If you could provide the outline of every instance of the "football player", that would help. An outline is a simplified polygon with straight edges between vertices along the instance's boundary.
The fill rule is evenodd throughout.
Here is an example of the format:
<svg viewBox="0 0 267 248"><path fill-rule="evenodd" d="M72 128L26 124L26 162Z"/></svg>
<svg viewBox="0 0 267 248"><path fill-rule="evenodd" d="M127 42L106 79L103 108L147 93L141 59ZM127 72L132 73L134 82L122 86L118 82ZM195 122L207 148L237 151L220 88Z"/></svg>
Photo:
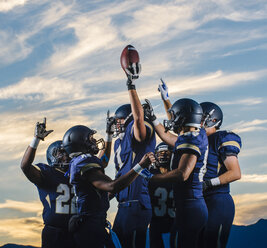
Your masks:
<svg viewBox="0 0 267 248"><path fill-rule="evenodd" d="M71 216L76 213L76 209L73 189L64 175L69 166L69 157L62 147L62 142L60 141L53 142L47 149L47 158L48 164L40 163L33 165L33 163L39 142L52 132L53 130L46 131L46 119L45 118L43 123L37 123L35 129L34 137L31 143L28 147L21 162L21 168L26 177L33 183L35 184L38 190L40 199L43 205L43 215L44 227L42 231L42 248L75 248L74 241L72 234L68 232L68 223Z"/></svg>
<svg viewBox="0 0 267 248"><path fill-rule="evenodd" d="M128 79L127 83L129 96L130 100L130 104L126 104L119 107L115 113L116 124L115 133L118 137L114 145L114 160L117 173L115 178L119 178L129 172L147 152L154 152L155 146L156 144L155 133L152 123L145 119L143 106L141 104L132 78L128 74ZM130 185L116 195L118 203L118 210L114 222L113 229L117 234L121 242L123 247L145 247L146 239L146 231L152 215L150 199L147 184L149 183L141 177L139 177Z"/></svg>
<svg viewBox="0 0 267 248"><path fill-rule="evenodd" d="M133 81L139 77L134 73L141 70L127 70L128 74L127 87L130 100L130 104L121 105L115 112L114 118L107 118L107 134L106 143L111 143L112 137L118 137L114 144L114 160L117 173L115 178L119 178L128 173L147 152L154 152L156 143L155 136L155 132L152 123L147 119L145 119L143 106L141 104ZM116 196L118 203L118 211L116 215L113 227L113 231L117 234L123 247L145 247L146 239L146 231L152 215L150 199L146 180L139 176L135 181L126 188L119 192ZM114 129L110 128L110 123L113 123ZM110 154L109 152L105 152L105 154Z"/></svg>
<svg viewBox="0 0 267 248"><path fill-rule="evenodd" d="M152 216L149 228L150 247L157 248L164 248L164 241L168 248L170 245L170 233L172 232L174 221L175 215L173 193L172 183L166 182L160 182L154 183L150 181L148 187L151 201L152 209ZM152 165L150 171L154 174L162 174L167 173L170 169L170 164L172 152L173 148L169 146L166 143L162 142L158 144L155 150L155 156L157 161L153 167Z"/></svg>
<svg viewBox="0 0 267 248"><path fill-rule="evenodd" d="M232 132L219 130L223 120L223 113L219 106L210 102L204 102L200 104L203 110L203 118L202 122L208 136L209 144L209 153L207 163L207 171L204 177L204 196L208 209L209 215L204 237L205 247L212 248L217 247L226 248L228 238L234 217L235 211L234 203L230 193L229 183L230 183L241 178L241 173L237 156L241 148L241 140L239 136Z"/></svg>
<svg viewBox="0 0 267 248"><path fill-rule="evenodd" d="M93 135L97 132L85 126L79 125L71 128L66 132L63 138L63 147L72 159L70 163L70 182L74 185L75 193L77 197L78 211L78 215L72 218L70 222L70 228L74 233L75 240L78 247L82 248L87 247L101 248L106 247L114 247L109 238L105 229L106 221L106 213L109 207L108 192L117 193L126 187L137 178L143 167L148 166L151 162L155 162L153 155L153 153L146 154L141 160L141 161L125 174L115 180L113 180L104 174L104 167L100 159L95 155L99 152L101 144L103 144L103 139L96 140Z"/></svg>
<svg viewBox="0 0 267 248"><path fill-rule="evenodd" d="M198 247L200 237L208 218L208 210L203 196L202 187L202 183L205 170L208 153L208 140L205 130L201 128L202 111L201 107L195 100L184 98L176 101L169 110L172 119L164 121L164 126L157 120L150 102L146 100L150 107L150 118L153 122L157 133L162 140L169 145L174 147L174 155L171 162L171 171L164 174L158 174L154 175L148 172L145 177L152 182L172 182L173 184L175 205L176 209L176 226L178 233L178 242L173 245L185 248L194 248ZM167 130L171 130L180 136L178 137ZM144 177L145 172L141 173Z"/></svg>

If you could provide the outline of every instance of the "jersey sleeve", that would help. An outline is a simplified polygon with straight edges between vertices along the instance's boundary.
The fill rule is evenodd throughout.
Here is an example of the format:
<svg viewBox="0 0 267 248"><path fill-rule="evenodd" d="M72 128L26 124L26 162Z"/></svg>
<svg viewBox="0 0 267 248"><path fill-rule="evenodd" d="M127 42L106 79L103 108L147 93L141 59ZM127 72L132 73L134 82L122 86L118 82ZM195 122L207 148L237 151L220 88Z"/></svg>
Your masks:
<svg viewBox="0 0 267 248"><path fill-rule="evenodd" d="M220 139L220 143L219 141L218 148L219 154L223 157L230 156L232 155L237 156L240 151L242 145L241 140L241 138L236 134L232 132L225 132L221 135Z"/></svg>
<svg viewBox="0 0 267 248"><path fill-rule="evenodd" d="M77 183L82 176L89 171L95 169L102 169L102 167L101 160L94 156L92 156L88 154L83 154L78 157L73 159L71 162L70 167L71 165L70 174L70 183L73 184Z"/></svg>
<svg viewBox="0 0 267 248"><path fill-rule="evenodd" d="M188 132L178 137L177 141L175 145L175 150L180 153L189 153L194 154L198 157L201 156L201 146L203 145L202 139L203 141L202 135L199 131L195 131L193 132Z"/></svg>
<svg viewBox="0 0 267 248"><path fill-rule="evenodd" d="M45 188L51 186L51 184L50 180L52 176L52 170L51 166L47 165L48 164L39 163L34 165L33 165L36 169L40 171L41 175L41 180L40 184L37 185L40 187Z"/></svg>
<svg viewBox="0 0 267 248"><path fill-rule="evenodd" d="M148 122L149 121L144 121L144 122L146 129L146 137L144 142L148 142L152 138L155 131L153 125ZM132 123L131 129L130 133L132 138L137 142L134 137L134 124Z"/></svg>

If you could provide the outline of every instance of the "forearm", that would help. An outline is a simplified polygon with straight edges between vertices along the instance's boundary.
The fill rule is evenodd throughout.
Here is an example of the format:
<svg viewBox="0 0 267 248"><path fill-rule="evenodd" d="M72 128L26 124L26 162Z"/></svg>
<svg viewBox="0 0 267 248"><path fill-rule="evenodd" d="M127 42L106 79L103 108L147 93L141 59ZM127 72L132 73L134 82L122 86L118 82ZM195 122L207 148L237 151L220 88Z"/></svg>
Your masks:
<svg viewBox="0 0 267 248"><path fill-rule="evenodd" d="M160 183L168 182L173 183L180 183L184 182L184 176L182 171L176 170L174 170L164 174L156 174L152 176L150 180L151 182Z"/></svg>
<svg viewBox="0 0 267 248"><path fill-rule="evenodd" d="M40 171L35 168L32 164L34 160L36 152L36 149L30 146L29 145L22 159L20 166L22 170L25 175L32 183L36 184L40 184L42 179L41 180L41 175Z"/></svg>
<svg viewBox="0 0 267 248"><path fill-rule="evenodd" d="M165 128L164 127L161 123L158 123L158 125L155 125L153 122L155 129L155 130L157 134L160 138L163 141L167 144L173 147L175 146L175 143L178 137L175 135L169 132L165 132Z"/></svg>
<svg viewBox="0 0 267 248"><path fill-rule="evenodd" d="M163 100L165 111L167 115L167 117L170 121L171 118L171 114L167 111L172 107L172 105L169 99L167 100Z"/></svg>
<svg viewBox="0 0 267 248"><path fill-rule="evenodd" d="M230 171L227 171L218 177L220 181L220 184L225 184L230 183L234 181L239 180L241 178L241 174L232 170L228 170Z"/></svg>
<svg viewBox="0 0 267 248"><path fill-rule="evenodd" d="M119 192L131 184L138 176L138 175L134 170L130 170L129 172L124 175L113 181L112 189L111 193L117 193Z"/></svg>
<svg viewBox="0 0 267 248"><path fill-rule="evenodd" d="M146 129L144 121L144 111L138 96L136 90L132 89L133 90L129 90L128 89L131 106L132 113L134 121L134 133L136 140L140 142L145 140L146 136Z"/></svg>
<svg viewBox="0 0 267 248"><path fill-rule="evenodd" d="M111 150L112 142L109 142L105 140L105 149L100 151L100 153L99 153L98 157L102 162L102 166L103 164L104 168L106 168L109 162L111 154Z"/></svg>

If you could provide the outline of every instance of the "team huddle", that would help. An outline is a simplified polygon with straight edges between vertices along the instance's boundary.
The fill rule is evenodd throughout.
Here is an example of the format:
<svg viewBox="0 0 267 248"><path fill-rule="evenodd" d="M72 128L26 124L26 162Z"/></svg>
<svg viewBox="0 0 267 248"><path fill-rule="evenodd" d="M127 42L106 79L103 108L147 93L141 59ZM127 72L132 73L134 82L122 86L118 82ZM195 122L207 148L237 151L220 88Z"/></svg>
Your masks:
<svg viewBox="0 0 267 248"><path fill-rule="evenodd" d="M44 227L42 233L42 248L79 248L90 247L94 248L113 247L133 248L152 247L207 248L226 247L235 212L234 202L230 194L229 183L241 178L241 174L237 156L241 147L241 138L233 132L219 130L223 120L223 114L219 106L210 102L198 103L192 99L182 98L171 104L167 86L162 79L158 87L166 112L167 120L160 124L149 100L142 105L138 96L135 85L141 70L139 60L125 63L121 57L122 66L127 76L127 86L130 103L119 106L112 117L108 112L106 120L106 138L97 140L93 137L97 131L83 125L74 126L65 132L62 140L53 142L47 149L47 163L32 165L39 142L49 135L53 130L46 130L46 119L41 123L36 124L33 140L27 149L21 163L21 169L28 179L37 186L40 199L43 205L43 213ZM107 219L107 212L109 208L109 202L114 196L118 202L118 209L112 228ZM105 175L105 168L111 164L112 144L113 138L116 138L114 145L114 163L116 170L115 180ZM134 47L128 45L124 52L135 51ZM156 146L156 135L162 140Z"/></svg>

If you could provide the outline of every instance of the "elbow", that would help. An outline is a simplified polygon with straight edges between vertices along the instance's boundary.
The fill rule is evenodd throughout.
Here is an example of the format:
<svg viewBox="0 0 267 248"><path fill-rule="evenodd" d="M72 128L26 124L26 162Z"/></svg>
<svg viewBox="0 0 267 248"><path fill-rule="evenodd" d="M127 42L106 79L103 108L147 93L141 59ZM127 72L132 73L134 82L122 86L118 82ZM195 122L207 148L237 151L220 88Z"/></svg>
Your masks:
<svg viewBox="0 0 267 248"><path fill-rule="evenodd" d="M24 172L25 172L27 168L27 164L22 161L20 165L21 170Z"/></svg>
<svg viewBox="0 0 267 248"><path fill-rule="evenodd" d="M236 172L236 180L240 180L241 178L241 173L240 170L237 174Z"/></svg>
<svg viewBox="0 0 267 248"><path fill-rule="evenodd" d="M188 175L184 172L180 172L178 175L178 180L182 183L186 181L187 179L188 181L189 176L190 175Z"/></svg>

